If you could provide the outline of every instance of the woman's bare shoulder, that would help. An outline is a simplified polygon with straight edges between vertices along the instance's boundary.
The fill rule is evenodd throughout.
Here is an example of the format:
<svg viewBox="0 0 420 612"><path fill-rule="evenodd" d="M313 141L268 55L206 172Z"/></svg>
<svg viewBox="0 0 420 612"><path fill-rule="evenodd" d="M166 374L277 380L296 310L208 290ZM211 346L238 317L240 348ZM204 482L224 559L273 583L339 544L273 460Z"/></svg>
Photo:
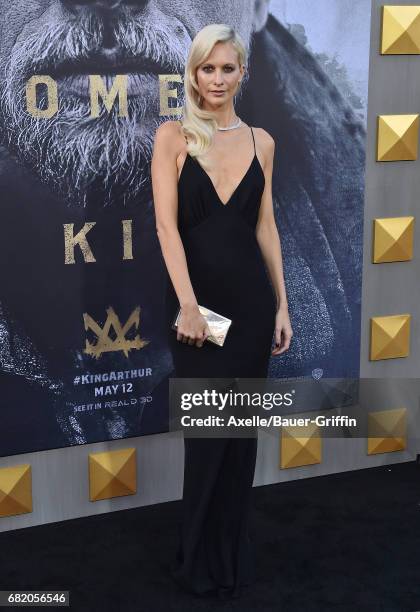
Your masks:
<svg viewBox="0 0 420 612"><path fill-rule="evenodd" d="M174 135L181 134L181 125L179 120L169 120L164 122L159 125L156 131L156 136L162 137L166 139L172 138Z"/></svg>
<svg viewBox="0 0 420 612"><path fill-rule="evenodd" d="M154 140L154 151L162 149L170 153L171 156L177 157L184 148L184 140L181 123L176 120L169 120L160 124L156 130Z"/></svg>
<svg viewBox="0 0 420 612"><path fill-rule="evenodd" d="M253 129L256 133L262 148L269 148L275 145L275 142L271 135L264 129L259 127L253 127Z"/></svg>
<svg viewBox="0 0 420 612"><path fill-rule="evenodd" d="M253 127L255 134L255 138L257 147L262 154L262 159L264 167L270 162L272 162L274 155L275 142L271 135L267 131L262 128L257 127Z"/></svg>

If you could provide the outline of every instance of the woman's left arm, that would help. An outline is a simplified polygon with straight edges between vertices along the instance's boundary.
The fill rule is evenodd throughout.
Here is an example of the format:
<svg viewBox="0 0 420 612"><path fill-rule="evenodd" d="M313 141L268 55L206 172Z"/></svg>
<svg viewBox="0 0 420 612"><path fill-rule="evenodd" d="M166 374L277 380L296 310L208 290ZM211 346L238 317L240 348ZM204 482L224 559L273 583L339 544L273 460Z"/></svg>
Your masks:
<svg viewBox="0 0 420 612"><path fill-rule="evenodd" d="M275 148L275 141L266 131L260 128L261 135L260 139L264 157L263 170L265 178L265 186L261 201L258 220L256 228L256 237L269 273L277 298L277 309L275 321L275 338L276 346L272 351L272 355L278 355L286 351L289 347L293 333L290 322L288 308L286 291L284 279L280 237L274 217L272 194L272 184L273 164Z"/></svg>

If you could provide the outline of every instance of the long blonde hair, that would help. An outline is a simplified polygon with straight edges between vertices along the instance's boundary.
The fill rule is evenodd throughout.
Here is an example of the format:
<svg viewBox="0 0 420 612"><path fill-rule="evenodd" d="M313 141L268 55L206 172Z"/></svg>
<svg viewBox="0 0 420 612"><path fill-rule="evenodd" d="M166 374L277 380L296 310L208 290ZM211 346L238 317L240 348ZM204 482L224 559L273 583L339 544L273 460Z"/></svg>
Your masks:
<svg viewBox="0 0 420 612"><path fill-rule="evenodd" d="M238 33L231 27L225 24L209 24L201 29L194 38L189 51L184 74L184 100L182 125L184 134L193 138L188 139L187 151L190 155L199 159L204 167L206 163L202 158L212 144L213 137L217 129L217 123L212 112L202 109L199 104L200 96L196 79L196 69L210 54L216 42L231 42L238 54L239 65L247 66L248 54L242 39Z"/></svg>

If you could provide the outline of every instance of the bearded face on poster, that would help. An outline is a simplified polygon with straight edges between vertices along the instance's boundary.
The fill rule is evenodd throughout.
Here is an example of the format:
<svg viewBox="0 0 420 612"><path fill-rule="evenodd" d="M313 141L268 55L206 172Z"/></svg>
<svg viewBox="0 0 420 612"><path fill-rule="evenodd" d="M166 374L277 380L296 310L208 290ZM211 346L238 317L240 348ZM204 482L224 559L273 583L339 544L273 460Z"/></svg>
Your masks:
<svg viewBox="0 0 420 612"><path fill-rule="evenodd" d="M331 377L358 375L365 145L365 124L310 51L269 12L270 0L204 0L17 0L12 3L0 0L0 126L1 130L0 179L4 198L23 200L32 207L30 220L10 203L5 221L20 213L19 223L31 222L33 231L52 220L53 211L46 216L43 202L51 197L57 210L66 211L79 220L88 220L92 211L120 211L118 220L137 216L141 220L134 233L155 276L148 279L156 333L163 320L163 266L155 233L150 175L150 164L155 130L161 122L180 115L183 98L181 79L191 41L197 31L210 22L226 23L235 28L249 47L249 66L235 105L237 114L252 125L266 129L276 141L276 155L273 173L273 204L280 232L291 318L295 332L293 346L270 367L270 376L295 376L320 371ZM7 282L0 286L0 317L5 324L8 316L23 321L21 342L26 345L25 359L20 362L6 333L7 324L0 328L0 363L2 371L36 379L35 351L32 347L30 303L14 311L8 308ZM120 116L118 104L109 109L100 104L98 116L92 116L89 75L100 75L108 91L117 75L127 75L127 115ZM27 83L35 75L48 75L57 86L58 111L50 118L39 118L28 112ZM150 392L172 373L166 346L148 356L156 367L148 388ZM90 442L89 427L77 417L78 437L62 426L68 443ZM109 426L102 438L143 433L138 422L131 424L127 416L125 426L113 435ZM36 88L36 105L41 111L51 105L51 90L41 85ZM124 277L127 302L144 262L139 260L139 265ZM164 112L159 75L174 75ZM25 195L7 191L14 181L14 189L25 188ZM111 264L103 273L106 280L114 274ZM161 431L159 422L155 422L155 431Z"/></svg>
<svg viewBox="0 0 420 612"><path fill-rule="evenodd" d="M100 188L104 206L119 201L141 201L150 178L150 161L155 130L162 120L160 104L159 75L182 75L190 43L195 31L218 16L234 24L249 41L253 26L261 28L267 16L268 1L260 3L251 23L248 10L256 3L239 0L228 2L129 2L110 0L88 1L40 1L34 2L3 3L2 38L2 122L7 131L7 146L34 172L73 206L86 205L94 184L96 197ZM117 103L109 110L101 104L98 117L91 118L89 75L100 74L109 90L116 74L127 74L127 116L120 117ZM52 117L42 121L27 111L27 82L34 75L47 75L56 81L60 110ZM37 90L37 107L44 110L50 103L46 87Z"/></svg>

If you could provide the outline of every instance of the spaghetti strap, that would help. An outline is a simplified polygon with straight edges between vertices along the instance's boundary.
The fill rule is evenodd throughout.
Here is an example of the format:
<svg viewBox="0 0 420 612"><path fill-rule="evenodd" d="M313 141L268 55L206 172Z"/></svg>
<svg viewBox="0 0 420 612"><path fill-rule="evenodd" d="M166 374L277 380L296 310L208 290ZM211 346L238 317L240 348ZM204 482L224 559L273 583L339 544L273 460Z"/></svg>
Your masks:
<svg viewBox="0 0 420 612"><path fill-rule="evenodd" d="M254 154L256 154L256 151L255 140L252 127L250 126L251 131L253 139L254 147Z"/></svg>

